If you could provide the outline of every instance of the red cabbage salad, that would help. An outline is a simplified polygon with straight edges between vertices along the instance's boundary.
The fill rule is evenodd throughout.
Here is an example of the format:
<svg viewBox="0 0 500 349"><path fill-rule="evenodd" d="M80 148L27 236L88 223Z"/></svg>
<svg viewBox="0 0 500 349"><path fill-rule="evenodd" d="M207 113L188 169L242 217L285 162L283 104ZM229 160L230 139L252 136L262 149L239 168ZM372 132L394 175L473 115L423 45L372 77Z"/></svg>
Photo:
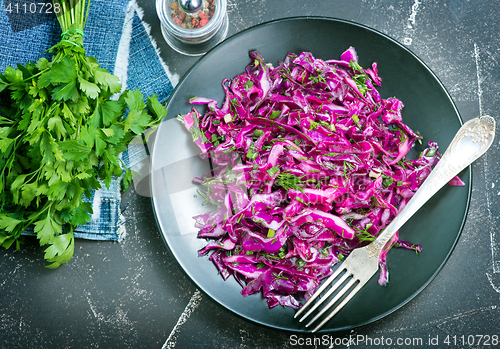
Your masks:
<svg viewBox="0 0 500 349"><path fill-rule="evenodd" d="M241 285L243 297L261 291L270 308L279 305L300 308L302 299L308 299L324 278L332 275L332 267L355 249L373 241L407 203L428 175L439 158L437 144L433 142L415 159L405 158L415 142L421 142L422 137L402 122L403 103L394 97L383 99L375 87L381 85L376 63L366 70L359 66L355 49L351 47L336 60L320 60L307 51L297 54L290 53L275 67L255 51L250 53L251 62L239 76L221 82L226 96L221 106L213 99L194 97L189 102L207 111L202 113L194 106L187 114L178 116L201 150L201 156L211 162L212 170L194 181L204 187L200 193L208 204L215 205L216 210L194 217L200 238L208 239L206 246L198 252L201 257L207 254L225 280L232 275ZM396 233L380 257L379 285L388 283L387 252L392 247L401 247L421 252L421 246L402 241ZM464 185L456 176L449 184Z"/></svg>

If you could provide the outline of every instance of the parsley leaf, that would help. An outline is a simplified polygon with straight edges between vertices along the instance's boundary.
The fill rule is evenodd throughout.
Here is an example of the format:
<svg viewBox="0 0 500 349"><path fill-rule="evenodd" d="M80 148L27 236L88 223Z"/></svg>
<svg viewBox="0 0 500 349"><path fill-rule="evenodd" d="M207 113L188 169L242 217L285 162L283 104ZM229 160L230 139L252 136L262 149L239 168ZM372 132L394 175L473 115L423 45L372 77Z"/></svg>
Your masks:
<svg viewBox="0 0 500 349"><path fill-rule="evenodd" d="M97 85L86 80L80 77L79 79L78 77L79 85L80 89L90 98L92 99L96 99L99 95L100 89Z"/></svg>
<svg viewBox="0 0 500 349"><path fill-rule="evenodd" d="M7 67L0 78L0 247L9 248L14 244L18 249L22 241L22 233L31 225L41 245L47 245L44 256L49 268L56 268L72 258L74 247L73 230L91 220L92 204L83 199L89 199L104 183L108 188L112 180L125 172L122 183L125 191L132 183L132 171L126 168L120 158L120 153L127 149L128 144L135 136L145 133L147 137L166 115L166 110L155 95L146 98L139 90L123 91L118 77L101 68L95 58L86 56L81 33L85 26L88 0L81 0L75 3L65 0L60 1L67 9L58 18L64 39L47 51L53 54L52 59L40 58L36 63L18 64L17 68ZM120 98L111 100L112 96L121 92Z"/></svg>
<svg viewBox="0 0 500 349"><path fill-rule="evenodd" d="M51 244L45 251L44 258L51 264L46 267L50 268L57 268L60 264L68 262L71 258L73 254L74 248L74 240L73 233L72 232L68 233L62 234L56 236L52 239Z"/></svg>

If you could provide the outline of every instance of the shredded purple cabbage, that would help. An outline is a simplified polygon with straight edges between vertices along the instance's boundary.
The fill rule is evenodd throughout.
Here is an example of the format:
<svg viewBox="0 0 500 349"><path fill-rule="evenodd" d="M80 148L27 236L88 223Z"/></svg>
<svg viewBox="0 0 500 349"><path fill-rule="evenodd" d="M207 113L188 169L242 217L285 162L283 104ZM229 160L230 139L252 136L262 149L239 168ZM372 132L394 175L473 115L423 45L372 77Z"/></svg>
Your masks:
<svg viewBox="0 0 500 349"><path fill-rule="evenodd" d="M197 97L190 100L191 104L206 105L208 110L202 114L196 108L179 118L191 133L204 158L210 158L214 170L195 180L206 188L205 201L218 207L212 212L195 217L200 237L210 240L198 254L209 254L224 280L233 275L242 286L242 294L246 296L261 291L270 308L279 305L300 308L300 299L309 298L321 281L332 273L332 267L355 249L373 241L405 205L428 175L439 158L437 144L432 142L415 160L405 159L408 151L423 138L402 122L403 103L395 98L383 99L375 87L381 85L376 62L367 70L359 66L355 49L351 47L336 60L322 60L313 57L311 53L290 54L276 67L267 62L255 51L250 53L251 62L243 73L230 80L224 79L225 100L220 108L215 100ZM379 282L382 286L388 282L387 248L379 259L380 271ZM388 244L421 252L421 246L399 240L397 233ZM457 176L450 184L464 185Z"/></svg>

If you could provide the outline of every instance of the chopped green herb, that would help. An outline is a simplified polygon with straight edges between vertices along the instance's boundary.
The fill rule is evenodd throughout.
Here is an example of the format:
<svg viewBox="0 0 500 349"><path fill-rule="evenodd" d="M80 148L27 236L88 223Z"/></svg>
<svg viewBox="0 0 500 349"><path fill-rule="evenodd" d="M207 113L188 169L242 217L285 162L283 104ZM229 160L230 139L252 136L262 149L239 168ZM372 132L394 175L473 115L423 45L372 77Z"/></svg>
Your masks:
<svg viewBox="0 0 500 349"><path fill-rule="evenodd" d="M255 129L253 132L253 136L258 137L262 136L264 133L264 131L259 129Z"/></svg>
<svg viewBox="0 0 500 349"><path fill-rule="evenodd" d="M298 259L296 263L297 267L301 268L302 267L307 264L304 260L300 259Z"/></svg>
<svg viewBox="0 0 500 349"><path fill-rule="evenodd" d="M287 277L273 272L273 276L274 275L276 279L284 279L288 280L289 278Z"/></svg>
<svg viewBox="0 0 500 349"><path fill-rule="evenodd" d="M270 177L274 177L279 171L278 167L275 166L267 170L267 172Z"/></svg>
<svg viewBox="0 0 500 349"><path fill-rule="evenodd" d="M248 92L249 89L253 87L254 83L250 80L248 80L244 85L246 93L247 92Z"/></svg>
<svg viewBox="0 0 500 349"><path fill-rule="evenodd" d="M275 236L276 232L275 230L269 229L268 228L267 238L273 238Z"/></svg>
<svg viewBox="0 0 500 349"><path fill-rule="evenodd" d="M387 188L391 186L394 180L392 177L388 176L382 174L382 179L383 177L382 183L385 188Z"/></svg>
<svg viewBox="0 0 500 349"><path fill-rule="evenodd" d="M269 119L273 120L274 119L278 118L281 114L281 111L275 111L270 114L272 115L269 115Z"/></svg>
<svg viewBox="0 0 500 349"><path fill-rule="evenodd" d="M258 152L256 152L257 149L252 145L251 145L248 150L246 154L246 157L251 160L253 160L258 156Z"/></svg>

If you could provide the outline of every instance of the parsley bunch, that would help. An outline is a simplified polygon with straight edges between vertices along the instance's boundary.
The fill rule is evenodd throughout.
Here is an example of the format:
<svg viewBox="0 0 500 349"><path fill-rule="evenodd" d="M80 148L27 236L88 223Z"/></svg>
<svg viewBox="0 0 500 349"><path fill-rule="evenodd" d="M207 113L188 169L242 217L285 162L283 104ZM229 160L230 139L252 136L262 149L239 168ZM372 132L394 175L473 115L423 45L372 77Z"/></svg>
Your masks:
<svg viewBox="0 0 500 349"><path fill-rule="evenodd" d="M87 56L83 47L83 31L88 14L88 0L54 0L61 10L58 17L62 32L62 40L48 51L53 54L51 61L41 57L36 63L18 64L16 69L9 66L0 77L0 245L7 248L14 244L19 249L23 232L27 229L33 229L41 245L47 245L44 257L50 268L55 268L71 259L74 249L73 229L90 221L92 210L91 203L85 201L104 183L108 188L113 177L122 175L125 167L119 156L133 138L156 126L166 114L166 110L158 101L155 95L146 99L139 91L123 91L119 98L109 99L121 91L119 79L100 67L95 58ZM122 183L125 191L131 183L131 171L126 168Z"/></svg>

